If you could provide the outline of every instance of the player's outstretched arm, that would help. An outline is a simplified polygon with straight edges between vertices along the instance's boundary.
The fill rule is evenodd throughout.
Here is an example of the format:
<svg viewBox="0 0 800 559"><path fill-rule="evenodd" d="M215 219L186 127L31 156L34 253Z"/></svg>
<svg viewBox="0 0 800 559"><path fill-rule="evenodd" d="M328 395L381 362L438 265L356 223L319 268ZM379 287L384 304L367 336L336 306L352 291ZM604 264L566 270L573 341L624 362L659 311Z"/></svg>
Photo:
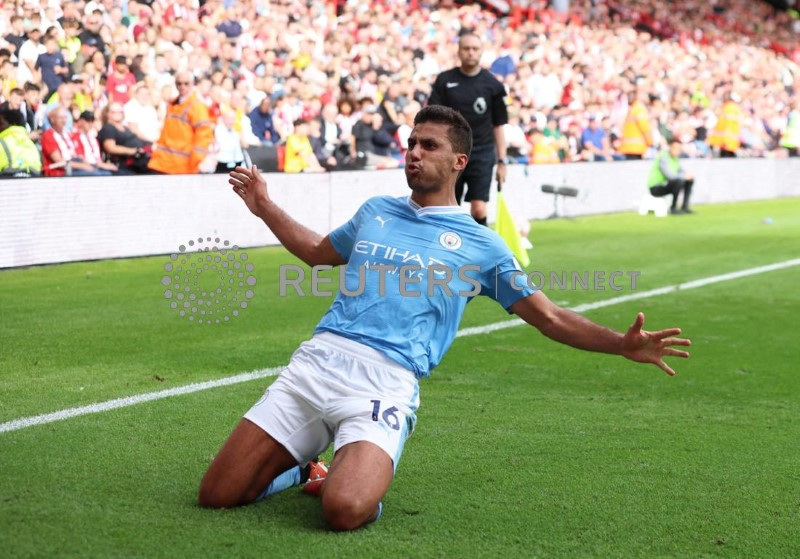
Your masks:
<svg viewBox="0 0 800 559"><path fill-rule="evenodd" d="M578 314L558 306L548 299L545 294L539 291L514 303L509 309L553 340L584 350L621 355L633 361L654 364L670 376L675 375L675 371L664 362L666 356L689 358L689 353L673 346L691 346L691 340L674 337L682 332L678 327L651 332L643 330L644 314L640 312L631 327L623 334L597 324Z"/></svg>
<svg viewBox="0 0 800 559"><path fill-rule="evenodd" d="M239 166L229 173L229 181L235 193L242 199L253 214L262 219L286 249L310 266L319 265L337 265L346 263L334 248L327 236L323 236L298 223L274 203L269 196L265 180L254 165L248 168Z"/></svg>

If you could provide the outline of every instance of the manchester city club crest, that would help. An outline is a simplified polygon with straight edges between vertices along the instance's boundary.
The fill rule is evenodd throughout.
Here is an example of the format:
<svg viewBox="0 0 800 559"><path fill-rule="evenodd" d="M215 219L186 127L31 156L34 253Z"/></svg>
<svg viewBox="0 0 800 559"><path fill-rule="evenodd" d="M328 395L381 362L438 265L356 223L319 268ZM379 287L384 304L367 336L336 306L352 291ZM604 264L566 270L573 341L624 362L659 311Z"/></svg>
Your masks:
<svg viewBox="0 0 800 559"><path fill-rule="evenodd" d="M460 248L462 244L462 239L457 233L453 232L445 232L440 235L439 241L442 246L447 249L452 250L456 250Z"/></svg>

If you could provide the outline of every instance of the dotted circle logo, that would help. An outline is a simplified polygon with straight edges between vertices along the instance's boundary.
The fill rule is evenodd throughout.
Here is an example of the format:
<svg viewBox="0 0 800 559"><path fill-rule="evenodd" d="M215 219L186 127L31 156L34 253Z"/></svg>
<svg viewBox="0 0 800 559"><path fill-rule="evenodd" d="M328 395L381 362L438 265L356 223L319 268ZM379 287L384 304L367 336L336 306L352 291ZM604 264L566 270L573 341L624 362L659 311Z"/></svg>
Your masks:
<svg viewBox="0 0 800 559"><path fill-rule="evenodd" d="M198 237L179 247L179 252L170 255L170 261L163 266L165 274L161 279L163 294L170 306L179 316L197 324L223 324L239 316L247 307L254 294L253 288L256 284L253 264L248 261L248 254L226 240Z"/></svg>

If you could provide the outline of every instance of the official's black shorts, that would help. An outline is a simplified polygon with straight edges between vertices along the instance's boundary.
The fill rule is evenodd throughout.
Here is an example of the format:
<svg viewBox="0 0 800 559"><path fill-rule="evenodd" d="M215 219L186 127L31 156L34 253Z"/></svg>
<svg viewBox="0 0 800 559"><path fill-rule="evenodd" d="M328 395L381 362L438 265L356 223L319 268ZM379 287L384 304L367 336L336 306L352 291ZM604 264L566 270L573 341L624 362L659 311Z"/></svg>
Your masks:
<svg viewBox="0 0 800 559"><path fill-rule="evenodd" d="M458 178L455 190L457 200L460 204L462 197L466 201L476 200L489 201L490 190L496 157L494 144L486 146L474 146L467 166ZM466 195L464 196L465 183L467 188Z"/></svg>

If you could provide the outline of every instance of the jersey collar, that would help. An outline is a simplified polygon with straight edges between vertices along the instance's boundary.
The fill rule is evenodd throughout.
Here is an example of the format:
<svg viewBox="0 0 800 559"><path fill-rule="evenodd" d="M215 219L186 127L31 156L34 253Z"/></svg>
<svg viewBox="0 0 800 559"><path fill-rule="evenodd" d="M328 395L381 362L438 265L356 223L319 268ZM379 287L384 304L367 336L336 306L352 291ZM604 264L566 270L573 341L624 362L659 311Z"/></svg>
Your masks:
<svg viewBox="0 0 800 559"><path fill-rule="evenodd" d="M418 216L452 214L464 214L468 213L467 209L461 206L432 206L422 207L411 199L408 195L406 199L408 205Z"/></svg>

